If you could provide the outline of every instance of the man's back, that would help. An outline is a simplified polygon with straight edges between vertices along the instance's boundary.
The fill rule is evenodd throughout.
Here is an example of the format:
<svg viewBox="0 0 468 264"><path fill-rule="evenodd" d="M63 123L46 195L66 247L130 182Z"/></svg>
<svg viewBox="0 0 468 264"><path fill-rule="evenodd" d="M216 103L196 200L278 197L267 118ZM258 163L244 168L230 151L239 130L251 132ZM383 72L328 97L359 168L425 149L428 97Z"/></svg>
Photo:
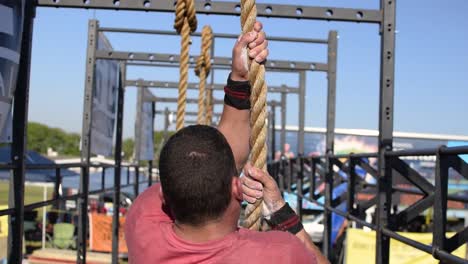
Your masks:
<svg viewBox="0 0 468 264"><path fill-rule="evenodd" d="M159 197L159 185L154 185L139 196L131 208L126 221L125 232L127 244L130 253L129 258L131 263L261 263L316 263L315 256L307 250L303 244L295 236L285 232L274 231L268 232L257 232L241 228L219 240L202 243L192 243L182 239L176 235L173 229L173 220L162 210L162 203Z"/></svg>

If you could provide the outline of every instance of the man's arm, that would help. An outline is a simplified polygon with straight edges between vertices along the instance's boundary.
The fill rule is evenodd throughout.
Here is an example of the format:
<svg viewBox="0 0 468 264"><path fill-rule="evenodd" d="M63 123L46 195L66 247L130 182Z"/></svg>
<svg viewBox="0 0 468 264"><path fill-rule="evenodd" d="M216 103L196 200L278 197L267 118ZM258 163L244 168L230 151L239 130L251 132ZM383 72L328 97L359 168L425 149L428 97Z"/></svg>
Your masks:
<svg viewBox="0 0 468 264"><path fill-rule="evenodd" d="M238 171L240 171L248 158L250 148L249 144L250 134L250 109L238 109L232 106L225 104L218 128L221 133L225 136L232 149ZM260 22L255 22L254 31L245 34L239 37L233 49L232 56L232 70L229 78L234 82L247 82L249 73L248 68L248 57L255 60L260 63L264 61L268 55L267 42ZM249 98L247 96L244 100L248 102ZM251 49L247 53L247 48Z"/></svg>
<svg viewBox="0 0 468 264"><path fill-rule="evenodd" d="M244 170L244 177L241 178L244 201L245 200L250 203L255 203L257 199L262 198L264 202L262 209L263 217L272 219L279 210L284 210L286 204L275 181L268 173L254 167L247 163ZM319 264L329 264L329 262L312 241L310 237L303 228L296 228L295 236L301 240L307 249L315 255ZM294 218L294 211L292 215Z"/></svg>

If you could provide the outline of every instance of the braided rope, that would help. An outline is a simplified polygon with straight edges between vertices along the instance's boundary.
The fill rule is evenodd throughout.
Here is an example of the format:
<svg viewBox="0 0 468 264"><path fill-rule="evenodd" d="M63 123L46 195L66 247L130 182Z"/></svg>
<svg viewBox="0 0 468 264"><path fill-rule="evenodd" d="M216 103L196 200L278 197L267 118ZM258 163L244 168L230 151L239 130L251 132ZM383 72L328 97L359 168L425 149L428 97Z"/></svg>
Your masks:
<svg viewBox="0 0 468 264"><path fill-rule="evenodd" d="M184 122L186 103L186 92L188 84L189 53L190 39L190 34L196 30L197 24L196 14L194 4L194 0L178 0L175 11L176 15L175 20L174 27L181 36L180 68L179 92L178 99L176 126L176 130L180 130L184 126Z"/></svg>
<svg viewBox="0 0 468 264"><path fill-rule="evenodd" d="M206 121L204 120L205 110L205 95L206 79L210 73L211 67L211 48L213 36L212 31L210 26L204 26L202 32L202 38L201 51L200 55L197 60L195 70L196 75L199 76L200 81L199 82L198 114L197 119L197 124L202 124Z"/></svg>
<svg viewBox="0 0 468 264"><path fill-rule="evenodd" d="M252 89L250 100L252 105L251 112L250 123L252 128L250 142L252 148L250 157L252 164L256 167L266 171L267 146L266 143L267 128L266 124L267 112L266 100L267 92L267 85L264 78L265 74L265 68L263 64L259 64L255 60L251 60L250 64L249 79ZM255 0L241 0L241 21L242 33L244 34L253 30L256 19L257 13ZM262 200L258 200L255 204L249 204L245 211L245 219L242 226L255 230L259 230L261 226L261 214Z"/></svg>
<svg viewBox="0 0 468 264"><path fill-rule="evenodd" d="M212 89L208 89L206 93L206 109L205 124L211 126L213 122L212 118L213 116L213 91Z"/></svg>

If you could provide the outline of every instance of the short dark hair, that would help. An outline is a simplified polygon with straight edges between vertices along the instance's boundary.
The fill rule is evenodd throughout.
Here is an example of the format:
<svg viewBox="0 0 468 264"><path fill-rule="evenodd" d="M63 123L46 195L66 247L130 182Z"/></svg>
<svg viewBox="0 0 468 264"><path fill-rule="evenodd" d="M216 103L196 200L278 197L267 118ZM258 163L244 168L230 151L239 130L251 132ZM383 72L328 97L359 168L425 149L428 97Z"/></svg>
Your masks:
<svg viewBox="0 0 468 264"><path fill-rule="evenodd" d="M237 176L237 172L234 157L230 146L224 136L215 128L203 125L194 125L182 129L172 136L165 145L160 153L159 168L160 178L165 200L168 204L176 220L182 223L197 225L202 224L208 220L212 220L221 216L227 208L231 198L231 185L232 177Z"/></svg>

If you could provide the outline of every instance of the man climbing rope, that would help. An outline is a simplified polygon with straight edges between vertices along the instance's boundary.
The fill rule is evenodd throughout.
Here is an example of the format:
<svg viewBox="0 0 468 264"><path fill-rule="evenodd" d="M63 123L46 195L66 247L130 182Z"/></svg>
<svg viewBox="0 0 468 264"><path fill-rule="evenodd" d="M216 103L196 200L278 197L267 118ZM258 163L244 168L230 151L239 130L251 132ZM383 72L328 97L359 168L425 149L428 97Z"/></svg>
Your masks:
<svg viewBox="0 0 468 264"><path fill-rule="evenodd" d="M125 231L130 263L318 263L328 263L303 229L298 217L284 201L274 180L265 172L245 163L249 154L250 118L250 86L248 80L248 56L261 64L268 56L267 41L260 22L256 22L254 30L239 37L233 49L232 70L225 88L225 105L218 129L208 126L200 125L183 128L170 138L161 152L159 165L161 184L154 185L138 196L127 215ZM263 198L262 214L275 232L259 232L238 227L242 200L253 203ZM238 172L244 168L244 177L238 178Z"/></svg>

